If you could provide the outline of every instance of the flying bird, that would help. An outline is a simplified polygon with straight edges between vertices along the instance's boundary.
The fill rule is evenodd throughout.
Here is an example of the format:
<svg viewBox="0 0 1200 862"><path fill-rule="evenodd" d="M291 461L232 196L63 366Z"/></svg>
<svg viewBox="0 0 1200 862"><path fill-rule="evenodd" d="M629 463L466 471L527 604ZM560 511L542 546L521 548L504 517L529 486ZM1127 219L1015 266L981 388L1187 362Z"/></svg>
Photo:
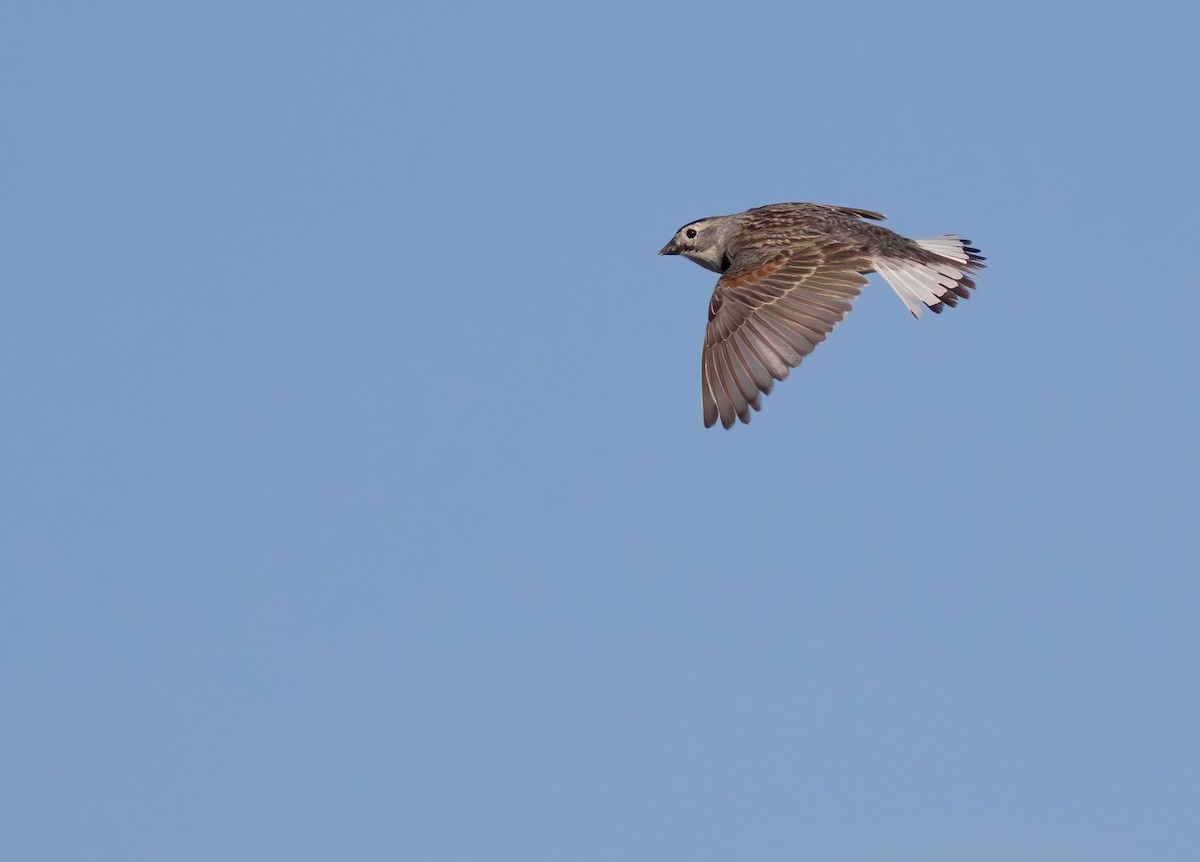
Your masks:
<svg viewBox="0 0 1200 862"><path fill-rule="evenodd" d="M868 210L813 203L781 203L754 208L738 214L703 218L683 226L658 254L683 256L720 275L710 301L701 368L703 415L706 428L720 421L725 428L750 421L752 408L760 411L762 398L821 342L850 309L872 271L880 274L916 318L927 308L936 313L968 297L975 284L971 276L985 265L977 247L953 235L913 240L868 221L882 221L886 216Z"/></svg>

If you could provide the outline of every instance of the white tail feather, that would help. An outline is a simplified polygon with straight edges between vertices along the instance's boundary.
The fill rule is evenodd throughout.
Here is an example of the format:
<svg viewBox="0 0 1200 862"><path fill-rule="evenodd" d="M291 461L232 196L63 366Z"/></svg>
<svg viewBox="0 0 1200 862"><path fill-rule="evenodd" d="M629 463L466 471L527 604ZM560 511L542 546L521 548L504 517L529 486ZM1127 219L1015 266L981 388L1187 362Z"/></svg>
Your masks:
<svg viewBox="0 0 1200 862"><path fill-rule="evenodd" d="M927 250L961 264L967 264L970 259L964 247L964 242L956 236L952 235L943 236L914 240L918 245Z"/></svg>
<svg viewBox="0 0 1200 862"><path fill-rule="evenodd" d="M888 283L915 317L919 318L926 308L939 312L945 304L953 306L957 303L956 289L975 287L968 273L980 266L978 257L968 252L966 243L954 235L915 240L916 244L943 260L929 262L900 258L878 258L873 261L874 268Z"/></svg>

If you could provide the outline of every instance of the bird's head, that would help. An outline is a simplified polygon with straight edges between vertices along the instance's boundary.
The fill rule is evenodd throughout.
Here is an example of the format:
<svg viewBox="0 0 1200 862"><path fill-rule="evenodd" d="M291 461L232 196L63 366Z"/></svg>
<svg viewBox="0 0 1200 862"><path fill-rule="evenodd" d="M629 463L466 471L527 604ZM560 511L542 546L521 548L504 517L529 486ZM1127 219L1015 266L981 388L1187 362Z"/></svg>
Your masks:
<svg viewBox="0 0 1200 862"><path fill-rule="evenodd" d="M660 250L659 255L681 255L712 271L721 272L726 268L725 252L729 234L733 226L730 217L720 216L701 219L690 223L678 230L670 242Z"/></svg>

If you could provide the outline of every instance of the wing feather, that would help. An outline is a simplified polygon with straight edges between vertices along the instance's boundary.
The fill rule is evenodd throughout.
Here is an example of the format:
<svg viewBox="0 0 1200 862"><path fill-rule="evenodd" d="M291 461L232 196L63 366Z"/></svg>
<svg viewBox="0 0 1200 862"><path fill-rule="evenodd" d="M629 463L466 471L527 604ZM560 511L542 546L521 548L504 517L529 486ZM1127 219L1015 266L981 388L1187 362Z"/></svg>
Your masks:
<svg viewBox="0 0 1200 862"><path fill-rule="evenodd" d="M705 426L713 426L718 420L728 429L737 421L749 422L751 409L760 410L762 395L770 392L776 380L783 380L845 316L867 280L863 273L871 269L870 262L861 252L826 238L815 238L786 248L748 249L739 253L714 290L702 359L702 399Z"/></svg>

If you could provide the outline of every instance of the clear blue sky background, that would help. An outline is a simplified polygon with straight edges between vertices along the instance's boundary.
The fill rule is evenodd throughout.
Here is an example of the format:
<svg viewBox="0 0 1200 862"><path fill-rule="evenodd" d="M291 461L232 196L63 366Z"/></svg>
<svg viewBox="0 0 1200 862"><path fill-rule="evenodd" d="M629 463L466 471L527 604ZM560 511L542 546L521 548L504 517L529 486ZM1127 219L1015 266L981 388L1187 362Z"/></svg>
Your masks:
<svg viewBox="0 0 1200 862"><path fill-rule="evenodd" d="M1194 7L1182 3L792 4L45 3L0 11L0 248L0 857L15 860L623 860L1194 860L1200 841L1200 545L1197 540L1198 134ZM974 299L917 323L877 280L831 339L768 399L750 427L704 430L699 409L699 352L712 273L654 253L687 220L781 200L817 200L882 210L908 235L961 232L990 257Z"/></svg>

